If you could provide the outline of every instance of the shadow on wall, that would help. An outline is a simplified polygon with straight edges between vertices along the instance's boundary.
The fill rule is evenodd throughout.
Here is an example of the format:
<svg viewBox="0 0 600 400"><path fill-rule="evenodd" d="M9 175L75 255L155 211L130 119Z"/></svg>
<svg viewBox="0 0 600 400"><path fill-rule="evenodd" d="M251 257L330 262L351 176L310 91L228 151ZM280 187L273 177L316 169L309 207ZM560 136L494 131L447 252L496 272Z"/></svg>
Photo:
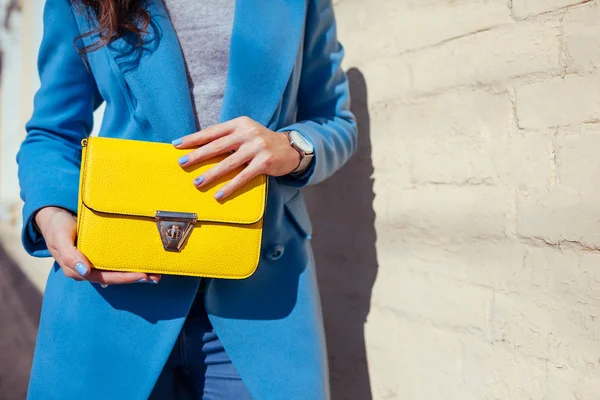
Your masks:
<svg viewBox="0 0 600 400"><path fill-rule="evenodd" d="M0 244L0 298L0 400L25 399L37 331L42 300L42 295L33 285L23 273L17 264L12 261Z"/></svg>
<svg viewBox="0 0 600 400"><path fill-rule="evenodd" d="M314 226L313 246L315 254L318 279L322 297L323 311L329 356L332 400L353 399L367 400L372 398L365 343L364 326L370 307L371 292L378 270L376 247L375 214L373 208L373 169L370 136L370 119L368 111L367 88L363 74L356 67L347 71L352 99L352 110L357 117L359 133L357 154L334 176L318 186L307 188L304 193Z"/></svg>

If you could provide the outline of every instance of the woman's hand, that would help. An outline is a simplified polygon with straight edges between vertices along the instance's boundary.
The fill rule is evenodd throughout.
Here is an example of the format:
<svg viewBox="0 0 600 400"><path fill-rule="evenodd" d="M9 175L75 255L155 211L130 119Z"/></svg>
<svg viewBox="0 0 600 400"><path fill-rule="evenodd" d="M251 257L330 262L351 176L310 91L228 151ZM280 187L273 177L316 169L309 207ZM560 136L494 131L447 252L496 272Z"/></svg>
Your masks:
<svg viewBox="0 0 600 400"><path fill-rule="evenodd" d="M66 210L58 207L46 207L39 210L35 216L35 220L46 242L51 254L61 267L65 275L79 281L86 280L106 285L132 283L136 282L143 283L158 283L161 275L98 270L91 268L89 261L74 245L76 234L76 217Z"/></svg>
<svg viewBox="0 0 600 400"><path fill-rule="evenodd" d="M300 155L290 144L286 134L269 130L258 123L247 117L241 117L224 123L216 125L173 141L176 148L183 149L201 146L179 159L180 166L187 167L221 154L230 153L232 154L194 180L194 185L199 188L207 185L237 168L246 164L245 168L215 194L215 198L219 200L227 197L257 175L283 176L291 172L300 164Z"/></svg>

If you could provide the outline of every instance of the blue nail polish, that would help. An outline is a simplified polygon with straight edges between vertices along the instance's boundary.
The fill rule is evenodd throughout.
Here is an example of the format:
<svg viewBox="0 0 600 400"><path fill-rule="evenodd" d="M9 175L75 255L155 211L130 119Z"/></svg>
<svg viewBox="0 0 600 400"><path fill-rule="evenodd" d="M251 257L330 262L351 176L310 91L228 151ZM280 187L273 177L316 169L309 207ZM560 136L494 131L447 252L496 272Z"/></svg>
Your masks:
<svg viewBox="0 0 600 400"><path fill-rule="evenodd" d="M203 183L205 179L204 178L203 176L201 176L197 177L194 181L194 184L197 186Z"/></svg>
<svg viewBox="0 0 600 400"><path fill-rule="evenodd" d="M79 262L75 265L75 269L81 276L85 276L87 274L88 270L87 266L84 264L80 262Z"/></svg>
<svg viewBox="0 0 600 400"><path fill-rule="evenodd" d="M175 146L181 145L182 144L182 140L183 139L179 138L174 140L173 139L172 144Z"/></svg>
<svg viewBox="0 0 600 400"><path fill-rule="evenodd" d="M137 279L136 283L149 283L149 281L147 279L143 278L138 280Z"/></svg>
<svg viewBox="0 0 600 400"><path fill-rule="evenodd" d="M189 158L187 155L186 156L182 156L178 161L179 161L179 164L184 164L188 162Z"/></svg>
<svg viewBox="0 0 600 400"><path fill-rule="evenodd" d="M158 284L158 280L152 279L151 279L147 282L153 284Z"/></svg>
<svg viewBox="0 0 600 400"><path fill-rule="evenodd" d="M219 199L223 198L224 194L224 192L223 191L219 191L214 195L215 199L219 200Z"/></svg>

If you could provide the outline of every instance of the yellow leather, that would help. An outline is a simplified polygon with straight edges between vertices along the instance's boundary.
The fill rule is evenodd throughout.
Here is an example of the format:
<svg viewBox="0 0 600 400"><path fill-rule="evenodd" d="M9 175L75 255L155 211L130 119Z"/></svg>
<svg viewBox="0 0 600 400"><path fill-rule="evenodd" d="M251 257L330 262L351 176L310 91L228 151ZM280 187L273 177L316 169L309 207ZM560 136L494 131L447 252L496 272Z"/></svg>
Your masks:
<svg viewBox="0 0 600 400"><path fill-rule="evenodd" d="M268 179L263 175L256 177L227 199L220 201L214 200L214 194L241 170L233 171L223 178L199 190L193 186L193 180L225 157L220 156L186 169L178 165L177 159L191 150L179 150L168 144L99 137L91 137L83 142L79 198L77 246L96 268L107 270L154 273L234 279L245 279L256 270L259 260ZM180 252L165 251L155 220L156 211L195 213L198 220Z"/></svg>

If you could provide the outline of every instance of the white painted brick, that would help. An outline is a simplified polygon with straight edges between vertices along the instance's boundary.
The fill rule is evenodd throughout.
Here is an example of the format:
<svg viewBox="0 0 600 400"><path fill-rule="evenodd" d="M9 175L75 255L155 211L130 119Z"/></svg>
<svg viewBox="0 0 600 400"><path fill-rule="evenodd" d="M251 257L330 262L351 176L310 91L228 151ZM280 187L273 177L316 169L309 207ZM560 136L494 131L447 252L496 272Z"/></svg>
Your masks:
<svg viewBox="0 0 600 400"><path fill-rule="evenodd" d="M448 2L426 0L412 1L384 0L370 0L367 6L363 0L346 0L339 3L336 8L338 14L345 18L338 18L339 35L348 50L347 61L350 65L361 65L366 60L371 60L378 57L398 54L413 49L431 45L453 38L508 22L510 13L505 4L500 1L463 0Z"/></svg>
<svg viewBox="0 0 600 400"><path fill-rule="evenodd" d="M386 366L370 377L374 399L446 399L450 393L453 398L464 400L478 400L470 395L461 384L463 353L461 335L434 327L413 322L398 318L390 312L373 307L367 320L365 335L369 350L368 355L369 364ZM431 378L435 376L435 384L431 384Z"/></svg>
<svg viewBox="0 0 600 400"><path fill-rule="evenodd" d="M396 235L400 234L405 237L418 237L426 243L458 243L475 239L496 239L505 237L510 205L514 194L495 187L485 186L476 186L434 185L411 189L395 188L391 185L387 187L388 196L380 201L383 208L379 214L381 227L393 227Z"/></svg>
<svg viewBox="0 0 600 400"><path fill-rule="evenodd" d="M493 159L493 140L478 138L432 138L427 136L423 138L417 137L413 140L407 139L406 147L407 151L406 155L410 160L412 174L412 184L419 185L424 183L439 184L492 184L496 182L496 174Z"/></svg>
<svg viewBox="0 0 600 400"><path fill-rule="evenodd" d="M463 385L467 387L475 399L545 400L546 386L546 367L544 361L518 354L502 343L488 343L475 336L466 336L465 343L463 373ZM441 398L461 399L450 395Z"/></svg>
<svg viewBox="0 0 600 400"><path fill-rule="evenodd" d="M600 374L597 367L586 369L585 372L563 365L548 365L548 393L547 400L593 400L597 399L600 392Z"/></svg>
<svg viewBox="0 0 600 400"><path fill-rule="evenodd" d="M409 160L413 185L428 183L437 184L501 184L518 188L546 187L552 180L551 166L553 157L552 137L535 134L494 137L447 137L443 136L433 137L427 136L404 139L402 146ZM514 160L521 160L516 164Z"/></svg>
<svg viewBox="0 0 600 400"><path fill-rule="evenodd" d="M547 132L520 132L493 142L490 149L490 156L493 160L496 176L495 180L498 184L513 188L520 189L545 188L553 183L555 172L553 168L554 151L553 142L553 133Z"/></svg>
<svg viewBox="0 0 600 400"><path fill-rule="evenodd" d="M592 248L600 248L600 231L598 223L600 219L600 209L599 205L600 193L591 189L585 192L574 192L558 189L554 189L546 192L521 193L519 197L517 216L517 233L522 236L552 243L557 243L573 241Z"/></svg>
<svg viewBox="0 0 600 400"><path fill-rule="evenodd" d="M429 276L411 271L403 264L396 267L385 268L379 270L374 288L375 292L372 298L372 307L380 307L396 311L399 316L405 315L408 319L436 324L453 328L485 333L487 325L487 318L491 305L493 294L492 290L465 284L461 284L439 277Z"/></svg>
<svg viewBox="0 0 600 400"><path fill-rule="evenodd" d="M596 319L600 311L600 307L591 305L581 302L571 302L555 295L541 295L534 291L527 293L506 295L502 293L496 293L492 314L492 324L493 336L497 342L505 343L514 348L517 353L548 360L553 365L566 365L585 368L591 363L596 363L600 357L600 348L594 345L597 341L595 334L600 327L600 322ZM561 266L568 268L569 264Z"/></svg>
<svg viewBox="0 0 600 400"><path fill-rule="evenodd" d="M368 85L367 89L368 103L371 104L387 101L396 101L402 98L406 98L410 88L411 82L411 77L409 68L400 57L389 56L375 59L364 64L360 69L363 74ZM385 80L380 79L381 76L386 76L393 77L393 79Z"/></svg>
<svg viewBox="0 0 600 400"><path fill-rule="evenodd" d="M512 0L512 7L513 15L518 18L525 18L534 15L556 10L565 7L578 4L587 0Z"/></svg>
<svg viewBox="0 0 600 400"><path fill-rule="evenodd" d="M493 161L489 154L471 152L463 147L463 143L473 143L472 148L483 147L492 138L505 137L514 124L512 107L507 94L493 94L481 91L467 91L469 92L430 97L413 104L405 104L401 102L387 103L379 103L371 108L371 141L377 186L389 178L393 180L395 186L408 187L424 182L484 182L493 172ZM454 158L444 162L449 156ZM465 156L459 158L456 153Z"/></svg>
<svg viewBox="0 0 600 400"><path fill-rule="evenodd" d="M506 93L495 94L477 90L469 90L464 92L439 95L418 100L411 104L406 104L399 102L379 104L370 109L372 120L372 139L392 139L398 136L403 136L409 139L417 139L427 135L433 138L448 137L485 137L499 136L512 129L512 106Z"/></svg>
<svg viewBox="0 0 600 400"><path fill-rule="evenodd" d="M413 89L416 94L436 92L447 88L464 85L475 86L496 83L532 74L542 73L549 75L561 73L559 32L556 21L552 19L542 22L534 21L508 25L447 42L433 48L429 48L406 55L406 62L410 65L413 76Z"/></svg>
<svg viewBox="0 0 600 400"><path fill-rule="evenodd" d="M515 293L532 290L534 277L532 269L525 266L525 260L529 251L528 246L511 239L488 241L477 240L457 244L433 245L427 245L418 237L414 238L408 237L400 241L394 241L392 237L382 238L381 246L388 250L380 254L381 259L388 265L394 265L398 268L406 268L416 273L424 274L434 279L442 278L455 281L458 285L466 283L509 293Z"/></svg>
<svg viewBox="0 0 600 400"><path fill-rule="evenodd" d="M564 34L567 52L569 56L568 65L568 71L586 71L595 70L600 63L600 11L598 3L594 2L581 7L574 8L568 11L563 18L564 28Z"/></svg>
<svg viewBox="0 0 600 400"><path fill-rule="evenodd" d="M600 257L600 252L582 252L574 248L559 248L546 245L538 247L529 248L523 263L525 269L531 273L531 288L536 292L546 294L570 304L584 304L600 308L600 298L598 294L597 284L600 280Z"/></svg>
<svg viewBox="0 0 600 400"><path fill-rule="evenodd" d="M600 168L600 125L595 123L593 132L591 128L586 134L562 136L557 137L557 152L556 161L559 181L562 186L573 188L577 190L595 186L599 184Z"/></svg>
<svg viewBox="0 0 600 400"><path fill-rule="evenodd" d="M600 120L600 80L598 76L583 77L576 75L568 75L563 78L556 78L545 81L524 86L517 88L517 98L516 102L517 114L520 126L526 128L532 128L567 125L590 121Z"/></svg>
<svg viewBox="0 0 600 400"><path fill-rule="evenodd" d="M389 171L393 174L401 173L403 185L438 184L505 184L521 188L544 187L551 181L552 143L554 131L547 133L531 132L510 134L515 125L512 105L507 93L496 94L475 90L428 97L415 104L394 103L377 105L372 108L374 132L378 134L372 141L377 163L377 172ZM523 161L515 164L515 158Z"/></svg>

